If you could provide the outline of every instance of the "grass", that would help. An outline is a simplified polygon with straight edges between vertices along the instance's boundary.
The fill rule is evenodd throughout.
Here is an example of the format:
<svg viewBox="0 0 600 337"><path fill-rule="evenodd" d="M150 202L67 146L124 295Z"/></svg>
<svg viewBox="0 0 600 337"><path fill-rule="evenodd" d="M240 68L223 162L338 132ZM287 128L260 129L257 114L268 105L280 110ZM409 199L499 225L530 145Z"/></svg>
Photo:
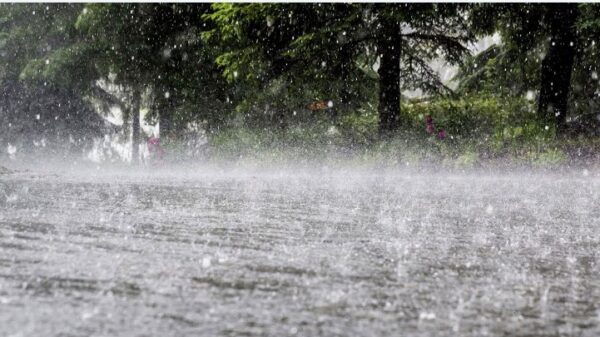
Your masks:
<svg viewBox="0 0 600 337"><path fill-rule="evenodd" d="M502 100L492 97L469 97L458 100L440 100L428 102L412 102L402 106L402 127L392 138L378 139L376 112L368 109L341 117L337 120L318 119L301 123L289 123L285 129L232 127L213 134L209 137L208 158L215 161L225 161L243 164L269 165L275 163L339 163L372 166L430 166L450 168L467 168L491 166L501 166L558 167L577 164L597 164L600 160L600 141L599 137L557 138L553 129L538 120L531 102L522 99ZM443 141L425 131L425 118L432 115L436 128L443 128L448 136Z"/></svg>
<svg viewBox="0 0 600 337"><path fill-rule="evenodd" d="M457 140L449 139L441 140L426 134L424 130L401 130L395 137L362 143L352 142L341 133L334 133L317 127L308 129L295 128L287 131L275 131L238 129L225 131L211 137L208 146L210 160L232 162L242 165L248 164L259 165L294 163L314 163L347 164L366 166L432 166L448 168L469 168L491 166L507 166L556 167L578 164L597 164L600 160L600 139L587 139L514 141L498 143L492 136L486 141L463 139Z"/></svg>

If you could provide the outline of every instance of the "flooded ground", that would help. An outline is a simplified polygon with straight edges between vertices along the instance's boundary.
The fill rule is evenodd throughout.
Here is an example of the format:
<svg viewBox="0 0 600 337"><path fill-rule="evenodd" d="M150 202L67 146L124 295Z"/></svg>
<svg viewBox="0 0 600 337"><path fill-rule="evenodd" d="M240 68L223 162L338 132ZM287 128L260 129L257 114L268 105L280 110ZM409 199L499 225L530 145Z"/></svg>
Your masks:
<svg viewBox="0 0 600 337"><path fill-rule="evenodd" d="M0 176L0 336L7 336L499 336L596 336L600 334L600 177L587 172L511 174L378 173L324 170L295 172L289 171L215 173L199 175L111 173L73 173L39 174L24 172Z"/></svg>

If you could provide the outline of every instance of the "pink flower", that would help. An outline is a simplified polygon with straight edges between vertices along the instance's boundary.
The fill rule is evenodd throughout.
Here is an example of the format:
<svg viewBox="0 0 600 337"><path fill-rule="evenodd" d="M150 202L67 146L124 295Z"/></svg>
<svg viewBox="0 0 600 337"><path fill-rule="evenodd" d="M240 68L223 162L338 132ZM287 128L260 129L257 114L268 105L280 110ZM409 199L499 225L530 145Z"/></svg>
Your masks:
<svg viewBox="0 0 600 337"><path fill-rule="evenodd" d="M435 126L431 124L428 124L426 127L426 132L430 134L433 134L435 131Z"/></svg>
<svg viewBox="0 0 600 337"><path fill-rule="evenodd" d="M155 137L152 137L148 139L147 143L148 151L151 157L155 158L156 159L162 159L164 155L164 151L160 143L160 139Z"/></svg>
<svg viewBox="0 0 600 337"><path fill-rule="evenodd" d="M152 137L148 139L147 144L149 152L154 152L158 149L160 148L160 139L155 137Z"/></svg>
<svg viewBox="0 0 600 337"><path fill-rule="evenodd" d="M426 132L432 134L435 132L435 125L434 125L432 117L429 115L427 115L426 118Z"/></svg>
<svg viewBox="0 0 600 337"><path fill-rule="evenodd" d="M438 134L437 135L438 139L442 140L446 138L446 133L444 129L443 128L438 130Z"/></svg>

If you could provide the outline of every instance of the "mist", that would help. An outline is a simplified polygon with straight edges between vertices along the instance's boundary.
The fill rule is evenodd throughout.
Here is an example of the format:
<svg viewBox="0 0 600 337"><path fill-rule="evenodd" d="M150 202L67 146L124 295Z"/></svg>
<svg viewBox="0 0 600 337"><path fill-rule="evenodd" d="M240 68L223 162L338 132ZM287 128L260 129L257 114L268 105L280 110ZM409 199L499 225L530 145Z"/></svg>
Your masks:
<svg viewBox="0 0 600 337"><path fill-rule="evenodd" d="M309 3L66 3L0 4L0 336L597 336L600 332L600 260L600 114L597 37L600 32L597 4Z"/></svg>

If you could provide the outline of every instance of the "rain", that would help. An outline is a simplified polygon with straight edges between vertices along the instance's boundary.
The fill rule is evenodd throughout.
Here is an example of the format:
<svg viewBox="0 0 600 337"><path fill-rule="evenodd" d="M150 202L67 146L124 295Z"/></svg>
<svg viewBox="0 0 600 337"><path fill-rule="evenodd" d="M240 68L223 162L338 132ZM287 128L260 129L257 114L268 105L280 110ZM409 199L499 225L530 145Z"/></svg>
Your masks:
<svg viewBox="0 0 600 337"><path fill-rule="evenodd" d="M597 336L600 332L600 105L596 41L600 33L600 6L589 3L544 4L540 3L56 3L2 4L0 11L0 336Z"/></svg>

